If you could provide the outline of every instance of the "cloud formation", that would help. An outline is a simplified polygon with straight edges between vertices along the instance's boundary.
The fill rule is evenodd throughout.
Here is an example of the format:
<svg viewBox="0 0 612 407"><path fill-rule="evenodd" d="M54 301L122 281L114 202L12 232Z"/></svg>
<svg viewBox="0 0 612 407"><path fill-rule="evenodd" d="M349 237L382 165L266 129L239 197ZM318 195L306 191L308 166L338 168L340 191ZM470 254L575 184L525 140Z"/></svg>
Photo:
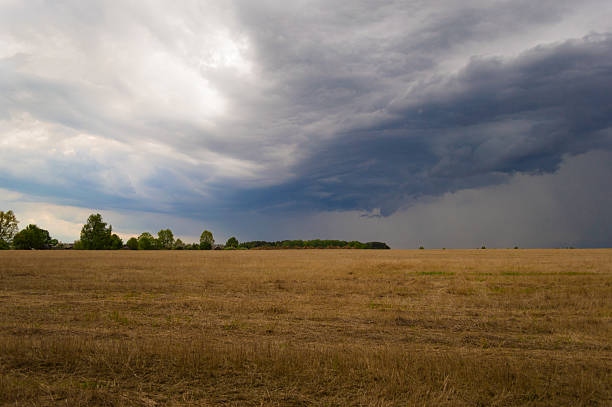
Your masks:
<svg viewBox="0 0 612 407"><path fill-rule="evenodd" d="M0 9L0 187L52 203L113 211L139 211L232 224L234 218L273 215L289 225L324 213L373 215L372 222L387 224L382 217L393 217L425 203L464 191L491 190L520 178L558 174L563 163L587 154L601 161L612 148L612 6L607 1L486 1L438 2L306 1L270 1L186 1L174 6L164 2L64 2L58 4L3 1Z"/></svg>

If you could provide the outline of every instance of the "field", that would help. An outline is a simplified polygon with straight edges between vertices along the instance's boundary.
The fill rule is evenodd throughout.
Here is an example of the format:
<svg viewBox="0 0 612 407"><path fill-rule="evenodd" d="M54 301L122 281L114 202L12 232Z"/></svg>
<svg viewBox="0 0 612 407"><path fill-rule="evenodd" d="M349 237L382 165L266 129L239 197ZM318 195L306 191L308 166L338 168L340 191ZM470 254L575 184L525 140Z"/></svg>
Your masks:
<svg viewBox="0 0 612 407"><path fill-rule="evenodd" d="M517 405L612 406L612 250L429 250L405 251L329 250L290 250L282 251L166 251L162 252L0 251L0 405L23 406L160 406L241 405L300 406L502 406Z"/></svg>

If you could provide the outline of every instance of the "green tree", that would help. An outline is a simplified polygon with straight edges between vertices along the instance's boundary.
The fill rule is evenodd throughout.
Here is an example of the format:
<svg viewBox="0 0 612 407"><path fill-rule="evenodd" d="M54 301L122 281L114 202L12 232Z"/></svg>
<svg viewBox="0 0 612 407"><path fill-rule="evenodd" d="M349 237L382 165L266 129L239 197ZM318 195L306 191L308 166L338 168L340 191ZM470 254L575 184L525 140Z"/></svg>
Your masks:
<svg viewBox="0 0 612 407"><path fill-rule="evenodd" d="M161 230L158 232L158 236L157 240L158 244L158 248L165 250L169 250L173 248L174 244L174 237L172 231L169 229L164 229L166 230Z"/></svg>
<svg viewBox="0 0 612 407"><path fill-rule="evenodd" d="M204 230L201 235L200 238L200 249L203 250L211 250L213 246L214 242L214 240L213 236L211 232L207 230Z"/></svg>
<svg viewBox="0 0 612 407"><path fill-rule="evenodd" d="M9 246L18 230L18 222L12 210L5 211L0 211L0 248Z"/></svg>
<svg viewBox="0 0 612 407"><path fill-rule="evenodd" d="M132 250L138 250L139 244L138 239L134 237L131 237L126 243L127 247Z"/></svg>
<svg viewBox="0 0 612 407"><path fill-rule="evenodd" d="M236 237L230 237L227 241L225 245L225 248L238 248L239 244L239 242Z"/></svg>
<svg viewBox="0 0 612 407"><path fill-rule="evenodd" d="M86 223L81 230L80 240L83 249L88 250L105 250L111 248L112 227L110 224L107 228L107 223L103 222L101 214L91 214L88 218Z"/></svg>
<svg viewBox="0 0 612 407"><path fill-rule="evenodd" d="M24 229L17 233L13 238L13 246L17 249L21 250L38 249L46 249L50 248L52 239L51 238L48 231L40 228L33 224L30 224Z"/></svg>
<svg viewBox="0 0 612 407"><path fill-rule="evenodd" d="M176 241L174 243L174 249L177 250L183 250L185 249L185 245L181 239L176 239Z"/></svg>
<svg viewBox="0 0 612 407"><path fill-rule="evenodd" d="M116 234L112 234L111 236L110 243L110 249L113 250L118 250L123 248L123 242L121 238Z"/></svg>
<svg viewBox="0 0 612 407"><path fill-rule="evenodd" d="M156 246L156 240L150 233L146 232L143 232L138 238L138 249L141 250L155 250Z"/></svg>

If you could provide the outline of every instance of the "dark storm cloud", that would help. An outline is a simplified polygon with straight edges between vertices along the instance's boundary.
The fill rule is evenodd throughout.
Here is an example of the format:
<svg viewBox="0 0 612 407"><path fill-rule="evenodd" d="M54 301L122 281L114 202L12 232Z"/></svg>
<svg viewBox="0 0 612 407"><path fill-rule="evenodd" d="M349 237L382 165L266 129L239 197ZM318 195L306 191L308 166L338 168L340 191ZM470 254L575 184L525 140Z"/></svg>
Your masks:
<svg viewBox="0 0 612 407"><path fill-rule="evenodd" d="M396 100L385 108L386 119L347 132L311 148L308 158L296 166L297 179L288 185L268 190L261 194L261 200L268 201L271 195L281 202L289 196L302 207L310 204L319 208L368 209L381 208L386 215L418 196L436 194L500 182L508 175L517 172L554 172L565 154L573 155L596 149L611 149L612 142L612 37L608 35L593 35L585 38L532 49L512 59L475 58L458 74L422 84L404 100Z"/></svg>

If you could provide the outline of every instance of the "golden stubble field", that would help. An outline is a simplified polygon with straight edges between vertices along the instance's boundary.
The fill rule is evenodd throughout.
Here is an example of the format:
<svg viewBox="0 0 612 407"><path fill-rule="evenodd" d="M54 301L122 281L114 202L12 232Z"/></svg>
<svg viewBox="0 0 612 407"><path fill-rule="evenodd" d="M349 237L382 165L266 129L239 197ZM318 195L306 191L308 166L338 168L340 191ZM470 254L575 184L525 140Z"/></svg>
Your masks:
<svg viewBox="0 0 612 407"><path fill-rule="evenodd" d="M87 405L142 406L238 405L403 406L612 405L612 250L447 250L393 251L291 250L283 251L136 252L0 251L0 406Z"/></svg>

